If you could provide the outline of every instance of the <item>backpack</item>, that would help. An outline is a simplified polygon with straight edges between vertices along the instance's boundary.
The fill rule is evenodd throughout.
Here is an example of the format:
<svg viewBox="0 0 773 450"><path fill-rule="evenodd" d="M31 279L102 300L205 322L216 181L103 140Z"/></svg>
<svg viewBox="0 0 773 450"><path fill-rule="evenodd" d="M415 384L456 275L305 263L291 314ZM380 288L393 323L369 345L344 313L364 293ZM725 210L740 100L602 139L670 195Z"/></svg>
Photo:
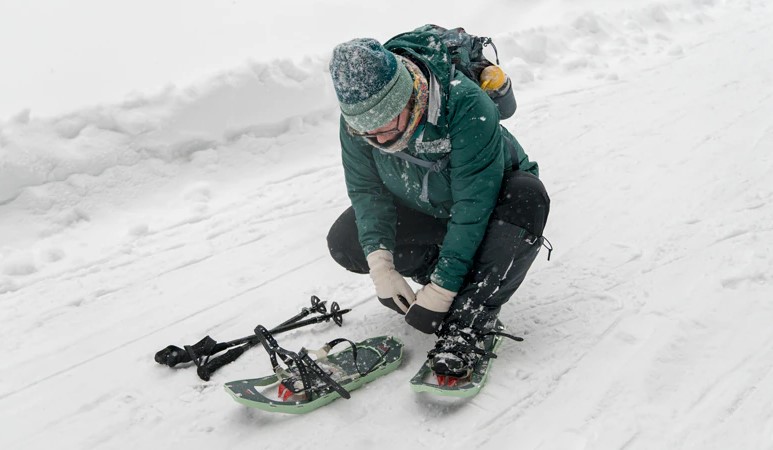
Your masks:
<svg viewBox="0 0 773 450"><path fill-rule="evenodd" d="M468 33L461 27L449 29L433 24L428 24L409 32L397 35L385 43L386 48L409 57L412 56L427 60L440 57L442 62L436 61L436 68L449 67L448 80L453 80L456 71L459 71L478 86L482 85L479 78L486 67L500 64L496 46L490 37L480 37ZM496 105L500 115L500 120L508 119L514 115L517 107L510 80L504 87L495 91L485 91ZM484 56L483 51L489 44L494 50L496 63L490 61Z"/></svg>
<svg viewBox="0 0 773 450"><path fill-rule="evenodd" d="M434 30L447 48L452 60L452 69L461 71L467 77L480 86L480 75L485 68L494 64L483 55L483 50L486 46L491 45L495 54L496 65L499 66L498 52L495 45L490 37L479 37L468 33L461 27L448 30L437 25L428 25L427 28ZM489 96L495 103L500 113L500 120L508 119L515 113L517 106L512 90L512 85L508 84L504 92L498 92L486 91Z"/></svg>
<svg viewBox="0 0 773 450"><path fill-rule="evenodd" d="M491 45L495 53L496 65L499 65L498 53L495 45L490 37L479 37L468 33L461 27L451 29L447 29L437 25L427 25L426 27L434 31L439 37L448 50L455 70L459 70L466 76L480 86L480 74L485 68L494 64L483 55L483 50L486 46Z"/></svg>
<svg viewBox="0 0 773 450"><path fill-rule="evenodd" d="M461 27L449 29L436 25L429 24L410 32L397 35L385 43L386 48L404 56L413 56L429 62L434 58L444 61L441 66L445 67L450 66L450 71L447 75L449 80L453 80L455 71L459 71L480 87L480 74L485 68L494 64L483 55L483 49L490 44L495 52L496 65L499 65L498 52L491 38L472 35L468 33ZM428 173L439 173L449 165L450 155L436 161L426 161L403 152L395 152L389 154L411 163L428 169L423 180L420 199L428 203ZM504 93L487 91L500 113L500 120L510 118L516 110L516 104L510 83ZM519 168L524 162L528 163L528 159L520 146L513 143L505 136L513 167ZM443 45L447 51L447 57L442 52ZM437 38L442 45L432 40Z"/></svg>

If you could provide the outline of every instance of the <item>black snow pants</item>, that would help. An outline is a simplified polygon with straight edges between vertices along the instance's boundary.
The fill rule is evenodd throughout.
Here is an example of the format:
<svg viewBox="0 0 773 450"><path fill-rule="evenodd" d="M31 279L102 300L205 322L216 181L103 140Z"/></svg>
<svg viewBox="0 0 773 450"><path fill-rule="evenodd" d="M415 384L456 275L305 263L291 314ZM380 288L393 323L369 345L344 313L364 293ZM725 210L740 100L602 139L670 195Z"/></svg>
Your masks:
<svg viewBox="0 0 773 450"><path fill-rule="evenodd" d="M505 174L497 203L489 221L485 236L474 257L473 265L444 320L445 325L453 323L484 331L492 326L501 308L519 287L543 243L543 232L549 212L550 200L542 182L535 176L523 171L510 171ZM427 281L437 262L440 246L446 233L448 219L438 219L398 204L397 209L396 246L394 256L396 270L404 276ZM329 250L334 260L349 271L365 274L370 271L359 242L354 212L350 206L334 223L327 237Z"/></svg>

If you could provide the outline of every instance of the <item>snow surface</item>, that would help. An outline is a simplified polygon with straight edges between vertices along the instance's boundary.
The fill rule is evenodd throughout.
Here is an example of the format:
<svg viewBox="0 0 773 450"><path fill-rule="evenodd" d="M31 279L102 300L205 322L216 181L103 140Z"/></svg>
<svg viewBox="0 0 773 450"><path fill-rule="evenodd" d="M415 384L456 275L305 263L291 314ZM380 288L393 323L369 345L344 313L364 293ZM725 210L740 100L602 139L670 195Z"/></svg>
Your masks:
<svg viewBox="0 0 773 450"><path fill-rule="evenodd" d="M103 61L73 58L68 70L80 74L107 69L115 61L167 78L168 87L158 92L150 80L120 86L130 97L38 116L36 111L57 111L70 95L68 88L47 86L33 74L21 87L10 70L0 80L4 92L27 92L31 102L0 124L0 449L251 448L319 448L728 449L773 449L773 306L771 302L773 165L773 11L765 1L544 1L498 2L469 18L441 9L438 20L379 8L378 20L356 21L363 6L345 0L318 14L314 32L299 28L292 38L309 46L288 48L284 60L254 59L237 67L208 48L189 64L203 71L192 85L176 72L118 53ZM325 237L330 225L347 205L337 141L337 112L324 49L374 28L377 39L431 21L484 33L488 20L505 69L515 82L520 111L505 123L538 162L554 203L546 232L556 249L549 263L542 254L500 317L526 342L503 344L487 387L472 401L451 403L412 393L407 384L433 342L375 301L368 278L342 271L327 254ZM353 309L341 329L330 325L283 334L279 343L294 349L342 336L352 339L391 333L406 342L406 359L399 370L308 416L273 415L236 405L222 390L223 382L269 373L266 355L256 348L203 383L189 367L173 370L155 364L152 354L167 345L192 343L207 334L224 341L249 334L256 324L275 325L305 306L311 293ZM215 31L258 7L219 12L208 2L191 2L192 16ZM2 57L33 56L41 36L34 33ZM230 59L246 55L240 34L232 34L212 45L231 45ZM156 3L138 2L144 7L132 17L149 18ZM53 103L36 108L38 86ZM25 14L57 21L30 7ZM176 9L157 11L171 21ZM161 45L155 58L170 51Z"/></svg>

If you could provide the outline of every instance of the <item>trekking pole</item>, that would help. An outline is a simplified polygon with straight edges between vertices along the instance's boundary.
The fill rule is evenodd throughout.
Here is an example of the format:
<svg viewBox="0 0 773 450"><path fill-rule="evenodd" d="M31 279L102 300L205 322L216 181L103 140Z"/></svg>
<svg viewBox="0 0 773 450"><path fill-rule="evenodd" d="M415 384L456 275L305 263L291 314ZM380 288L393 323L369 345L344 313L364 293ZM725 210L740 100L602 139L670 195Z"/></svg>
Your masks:
<svg viewBox="0 0 773 450"><path fill-rule="evenodd" d="M273 328L271 332L283 332L298 328L310 324L319 322L313 322L305 321L303 325L298 325L291 328L286 328L292 325L296 325L302 318L306 317L312 313L318 313L322 315L327 314L326 302L319 299L319 297L312 295L310 300L311 304L311 308L303 307L301 312ZM210 356L229 348L244 344L253 342L256 336L252 335L238 339L218 344L208 355ZM338 304L334 302L335 307L339 309ZM202 356L202 353L197 354Z"/></svg>
<svg viewBox="0 0 773 450"><path fill-rule="evenodd" d="M311 308L302 308L301 312L277 326L280 327L288 324L293 323L307 316L313 312L321 314L327 314L326 302L320 300L318 296L312 295L310 300L311 304Z"/></svg>
<svg viewBox="0 0 773 450"><path fill-rule="evenodd" d="M161 350L156 353L154 358L157 363L174 368L177 364L185 363L193 361L186 348L189 347L195 357L209 356L213 355L229 348L249 342L255 335L253 335L227 342L218 343L208 335L195 344L181 348L174 345L170 345ZM321 301L317 296L311 296L311 308L304 307L300 313L281 323L279 326L285 326L296 322L314 312L324 314L328 311L325 306L325 302Z"/></svg>
<svg viewBox="0 0 773 450"><path fill-rule="evenodd" d="M208 356L202 363L201 358L193 359L197 366L197 374L203 381L208 381L213 373L222 367L234 361L248 349L260 343L258 330L263 327L258 324L254 335L241 339L246 341L241 345L228 351L224 354L215 357L210 360ZM340 327L343 322L343 315L351 311L351 309L347 309L341 310L337 302L331 303L331 312L326 314L305 320L292 323L287 323L276 327L268 331L272 334L277 334L314 324L332 320Z"/></svg>
<svg viewBox="0 0 773 450"><path fill-rule="evenodd" d="M329 313L305 320L289 324L280 325L269 331L270 333L275 334L285 332L312 324L330 321L332 319L337 326L342 326L343 319L343 315L351 311L351 309L347 309L341 310L339 305L334 301L331 306L331 312Z"/></svg>

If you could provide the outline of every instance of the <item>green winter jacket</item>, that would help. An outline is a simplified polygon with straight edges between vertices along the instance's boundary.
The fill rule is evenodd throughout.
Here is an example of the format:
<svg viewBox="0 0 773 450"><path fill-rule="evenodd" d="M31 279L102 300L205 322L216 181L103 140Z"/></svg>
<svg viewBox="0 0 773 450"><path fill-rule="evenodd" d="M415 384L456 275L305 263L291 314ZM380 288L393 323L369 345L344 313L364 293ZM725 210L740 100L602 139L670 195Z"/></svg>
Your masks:
<svg viewBox="0 0 773 450"><path fill-rule="evenodd" d="M404 153L429 161L437 161L450 154L449 164L440 173L430 173L428 180L428 202L420 200L422 181L428 169L380 151L369 143L367 138L350 135L342 117L340 127L342 158L347 189L356 217L360 243L366 256L379 248L394 251L396 228L395 204L398 203L437 218L449 219L437 266L430 279L443 288L456 292L460 289L465 277L472 267L473 258L484 236L490 216L496 203L504 173L513 167L538 174L537 164L530 161L514 137L499 125L499 114L494 103L483 90L460 72L453 73L450 65L437 52L438 43L432 33L420 29L396 37L385 44L385 48L409 58L422 67L429 79L430 99L425 123L417 130ZM511 163L510 148L517 152L518 164Z"/></svg>

